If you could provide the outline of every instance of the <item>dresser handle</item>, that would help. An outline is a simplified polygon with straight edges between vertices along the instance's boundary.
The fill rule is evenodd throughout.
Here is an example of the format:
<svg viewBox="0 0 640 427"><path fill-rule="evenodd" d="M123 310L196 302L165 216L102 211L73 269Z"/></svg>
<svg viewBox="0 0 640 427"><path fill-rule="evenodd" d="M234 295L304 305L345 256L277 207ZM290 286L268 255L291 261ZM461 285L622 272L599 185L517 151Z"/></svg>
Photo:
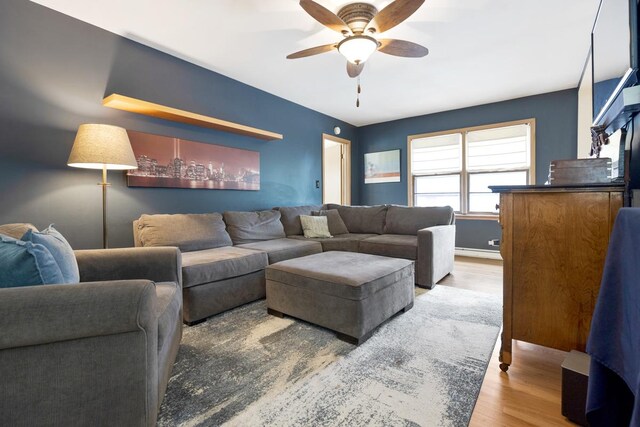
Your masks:
<svg viewBox="0 0 640 427"><path fill-rule="evenodd" d="M500 205L498 204L496 204L495 207L496 210L499 210L500 209Z"/></svg>

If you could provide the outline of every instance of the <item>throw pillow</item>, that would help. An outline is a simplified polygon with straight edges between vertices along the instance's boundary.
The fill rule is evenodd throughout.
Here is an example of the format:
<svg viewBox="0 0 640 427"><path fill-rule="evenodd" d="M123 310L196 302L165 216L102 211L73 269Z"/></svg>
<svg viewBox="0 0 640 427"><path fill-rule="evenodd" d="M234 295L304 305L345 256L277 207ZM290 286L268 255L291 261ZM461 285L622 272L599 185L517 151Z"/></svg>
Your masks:
<svg viewBox="0 0 640 427"><path fill-rule="evenodd" d="M281 221L283 225L286 236L297 235L302 235L303 232L299 217L301 215L312 215L312 211L316 211L322 208L320 206L316 206L304 205L306 206L284 207L278 207L277 209L281 214Z"/></svg>
<svg viewBox="0 0 640 427"><path fill-rule="evenodd" d="M15 239L5 235L0 235L0 288L19 287L35 285L52 284L59 284L64 283L62 273L57 263L47 248L40 244L36 244Z"/></svg>
<svg viewBox="0 0 640 427"><path fill-rule="evenodd" d="M47 248L57 263L63 276L64 283L72 284L80 282L79 270L75 255L72 248L66 239L51 225L47 228L39 232L29 229L24 235L21 240L27 242L31 242L36 244L40 244Z"/></svg>
<svg viewBox="0 0 640 427"><path fill-rule="evenodd" d="M271 210L266 211L248 212L238 212L228 211L223 214L229 235L230 235L234 245L277 239L286 237L282 222L280 221L281 215L279 211Z"/></svg>
<svg viewBox="0 0 640 427"><path fill-rule="evenodd" d="M332 237L329 231L327 217L325 216L312 216L300 215L300 219L304 234L305 238L328 238Z"/></svg>
<svg viewBox="0 0 640 427"><path fill-rule="evenodd" d="M337 209L331 209L329 210L323 210L311 212L313 216L326 216L327 218L329 231L333 236L350 233L346 226L339 213Z"/></svg>

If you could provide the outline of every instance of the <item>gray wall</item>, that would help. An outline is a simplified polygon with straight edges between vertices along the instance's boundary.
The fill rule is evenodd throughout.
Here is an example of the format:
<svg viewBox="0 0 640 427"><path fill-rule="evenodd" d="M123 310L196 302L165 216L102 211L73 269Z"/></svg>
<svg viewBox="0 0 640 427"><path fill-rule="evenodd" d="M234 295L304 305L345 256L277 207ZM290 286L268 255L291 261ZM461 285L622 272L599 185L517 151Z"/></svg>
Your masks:
<svg viewBox="0 0 640 427"><path fill-rule="evenodd" d="M104 123L118 125L128 129L259 151L261 156L261 191L153 189L127 188L123 173L110 171L109 218L111 247L132 245L131 221L143 213L175 213L262 209L280 205L321 203L321 189L315 189L315 180L321 180L321 133L330 133L337 124L344 130L341 136L351 140L356 148L355 127L173 57L24 0L2 0L0 8L0 223L31 222L40 228L54 222L75 248L101 247L101 192L96 184L100 179L100 171L68 168L66 163L78 125L82 123ZM228 133L165 121L102 107L101 98L113 92L192 111L284 134L284 140L268 142ZM359 190L354 183L354 195Z"/></svg>
<svg viewBox="0 0 640 427"><path fill-rule="evenodd" d="M576 157L577 125L577 89L567 90L495 103L415 117L372 125L358 128L358 152L354 162L354 176L360 187L358 203L363 205L387 203L400 204L407 204L407 137L411 135L531 118L536 118L536 183L543 184L547 178L549 161L556 159L570 159ZM364 153L388 150L401 149L401 183L370 184L365 185L363 177ZM494 249L487 244L488 239L499 238L501 234L497 221L459 220L457 224L457 233L456 246L465 248Z"/></svg>

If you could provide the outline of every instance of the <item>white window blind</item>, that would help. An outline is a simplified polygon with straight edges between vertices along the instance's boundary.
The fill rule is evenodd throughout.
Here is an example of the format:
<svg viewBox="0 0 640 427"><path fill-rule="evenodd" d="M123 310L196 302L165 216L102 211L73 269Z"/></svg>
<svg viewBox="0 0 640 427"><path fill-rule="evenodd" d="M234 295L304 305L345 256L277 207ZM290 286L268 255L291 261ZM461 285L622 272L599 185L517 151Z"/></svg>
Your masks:
<svg viewBox="0 0 640 427"><path fill-rule="evenodd" d="M459 172L462 167L462 134L449 134L445 135L414 139L411 146L411 170L414 175L447 173L452 172Z"/></svg>
<svg viewBox="0 0 640 427"><path fill-rule="evenodd" d="M530 162L529 124L474 131L466 133L467 149L466 170L470 172L487 171L497 171L523 169L529 168Z"/></svg>

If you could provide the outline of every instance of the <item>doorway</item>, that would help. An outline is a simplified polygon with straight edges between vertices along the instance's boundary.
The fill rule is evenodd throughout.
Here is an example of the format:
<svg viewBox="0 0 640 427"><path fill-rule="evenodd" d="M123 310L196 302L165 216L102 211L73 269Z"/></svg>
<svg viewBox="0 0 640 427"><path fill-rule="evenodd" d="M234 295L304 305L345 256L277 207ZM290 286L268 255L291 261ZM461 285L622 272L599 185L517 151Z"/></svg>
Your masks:
<svg viewBox="0 0 640 427"><path fill-rule="evenodd" d="M327 134L323 134L322 147L322 183L323 203L333 203L347 205L351 203L351 141Z"/></svg>

